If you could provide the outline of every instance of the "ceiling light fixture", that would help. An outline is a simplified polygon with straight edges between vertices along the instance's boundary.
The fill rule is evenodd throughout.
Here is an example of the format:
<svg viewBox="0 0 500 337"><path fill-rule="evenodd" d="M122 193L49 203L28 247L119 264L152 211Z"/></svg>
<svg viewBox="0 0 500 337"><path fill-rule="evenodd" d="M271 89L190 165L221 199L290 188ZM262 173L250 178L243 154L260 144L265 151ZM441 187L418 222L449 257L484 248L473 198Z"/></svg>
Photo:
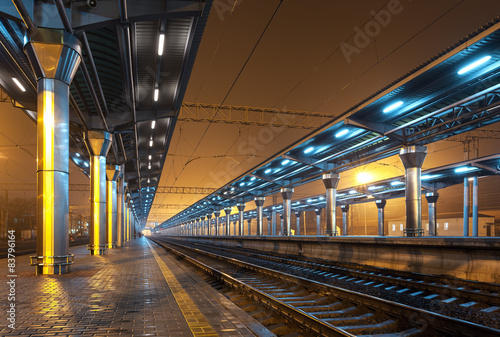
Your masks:
<svg viewBox="0 0 500 337"><path fill-rule="evenodd" d="M154 90L154 101L157 102L159 97L159 90L160 89L156 88Z"/></svg>
<svg viewBox="0 0 500 337"><path fill-rule="evenodd" d="M458 71L457 73L460 75L464 74L473 69L477 67L491 59L491 56L488 55L466 66Z"/></svg>
<svg viewBox="0 0 500 337"><path fill-rule="evenodd" d="M156 122L154 119L151 123L151 129L155 129L156 123Z"/></svg>
<svg viewBox="0 0 500 337"><path fill-rule="evenodd" d="M383 113L386 113L394 110L400 107L405 102L401 101L398 101L390 105L383 109Z"/></svg>
<svg viewBox="0 0 500 337"><path fill-rule="evenodd" d="M150 147L154 146L153 145L153 141L151 137L149 144Z"/></svg>
<svg viewBox="0 0 500 337"><path fill-rule="evenodd" d="M152 155L149 155L148 158L150 161L152 159Z"/></svg>
<svg viewBox="0 0 500 337"><path fill-rule="evenodd" d="M348 129L344 129L340 131L335 134L335 137L338 138L343 136L347 134L349 131Z"/></svg>
<svg viewBox="0 0 500 337"><path fill-rule="evenodd" d="M159 56L162 56L164 48L165 36L164 32L163 34L162 32L159 36L158 53Z"/></svg>
<svg viewBox="0 0 500 337"><path fill-rule="evenodd" d="M12 79L15 83L20 89L20 91L21 89L24 93L26 90L22 84L21 84L17 78L12 78Z"/></svg>
<svg viewBox="0 0 500 337"><path fill-rule="evenodd" d="M314 147L312 146L309 147L304 150L305 155L306 154L307 154L313 151L314 149Z"/></svg>

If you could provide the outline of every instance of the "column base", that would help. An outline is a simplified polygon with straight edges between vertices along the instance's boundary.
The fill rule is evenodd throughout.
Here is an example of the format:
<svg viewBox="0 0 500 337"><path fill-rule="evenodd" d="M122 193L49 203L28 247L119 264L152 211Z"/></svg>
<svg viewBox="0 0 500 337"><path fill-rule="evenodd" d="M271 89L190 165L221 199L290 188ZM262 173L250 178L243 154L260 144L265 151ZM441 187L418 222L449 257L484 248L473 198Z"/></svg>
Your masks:
<svg viewBox="0 0 500 337"><path fill-rule="evenodd" d="M403 235L409 237L420 237L424 236L424 230L422 229L418 229L408 228L403 230Z"/></svg>
<svg viewBox="0 0 500 337"><path fill-rule="evenodd" d="M338 232L337 231L327 230L325 232L326 237L327 236L337 236L338 234Z"/></svg>
<svg viewBox="0 0 500 337"><path fill-rule="evenodd" d="M96 246L92 245L88 245L87 248L88 251L89 249L90 255L104 255L105 250L107 250L108 245L102 245Z"/></svg>
<svg viewBox="0 0 500 337"><path fill-rule="evenodd" d="M36 275L59 275L67 273L70 271L70 265L74 263L74 255L72 254L62 256L30 256L30 264L36 267L35 271Z"/></svg>
<svg viewBox="0 0 500 337"><path fill-rule="evenodd" d="M117 243L115 242L111 242L113 243L108 243L107 247L108 249L112 249L117 248Z"/></svg>

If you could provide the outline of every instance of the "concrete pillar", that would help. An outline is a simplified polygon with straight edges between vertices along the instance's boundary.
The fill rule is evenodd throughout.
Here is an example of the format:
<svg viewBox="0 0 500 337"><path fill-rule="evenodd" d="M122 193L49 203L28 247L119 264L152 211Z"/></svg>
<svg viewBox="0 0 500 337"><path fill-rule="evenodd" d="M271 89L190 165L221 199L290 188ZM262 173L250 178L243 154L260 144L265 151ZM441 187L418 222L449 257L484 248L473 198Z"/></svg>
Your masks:
<svg viewBox="0 0 500 337"><path fill-rule="evenodd" d="M473 191L472 212L472 236L474 237L478 237L478 177L474 175L473 180Z"/></svg>
<svg viewBox="0 0 500 337"><path fill-rule="evenodd" d="M200 235L202 236L206 235L206 228L205 221L206 217L205 216L201 216L200 219Z"/></svg>
<svg viewBox="0 0 500 337"><path fill-rule="evenodd" d="M348 215L348 214L350 207L348 204L342 204L341 206L343 222L343 230L342 235L347 236L349 232Z"/></svg>
<svg viewBox="0 0 500 337"><path fill-rule="evenodd" d="M119 179L120 171L120 166L116 165L107 165L106 168L107 183L106 202L106 214L107 220L106 241L109 249L116 248L117 246L117 180Z"/></svg>
<svg viewBox="0 0 500 337"><path fill-rule="evenodd" d="M257 210L257 224L256 235L259 236L263 235L263 205L265 201L265 197L255 197L254 200Z"/></svg>
<svg viewBox="0 0 500 337"><path fill-rule="evenodd" d="M37 79L37 222L37 255L31 259L31 265L36 266L36 274L62 274L68 272L73 261L73 255L69 254L69 240L68 236L69 224L69 181L69 86L75 74L81 59L81 45L76 37L61 30L39 28L35 31L28 31L25 41L24 49Z"/></svg>
<svg viewBox="0 0 500 337"><path fill-rule="evenodd" d="M464 177L464 194L463 215L463 236L468 238L469 234L469 182L468 177Z"/></svg>
<svg viewBox="0 0 500 337"><path fill-rule="evenodd" d="M248 230L247 235L251 235L251 224L252 218L249 217L247 220L247 228Z"/></svg>
<svg viewBox="0 0 500 337"><path fill-rule="evenodd" d="M236 236L237 234L237 220L239 218L234 216L233 219L233 236Z"/></svg>
<svg viewBox="0 0 500 337"><path fill-rule="evenodd" d="M428 203L428 212L429 228L428 235L431 236L436 236L436 226L437 214L436 205L439 195L439 193L435 192L430 192L425 195Z"/></svg>
<svg viewBox="0 0 500 337"><path fill-rule="evenodd" d="M300 224L301 213L300 211L296 211L295 213L296 219L296 230L295 234L297 235L301 235L301 231Z"/></svg>
<svg viewBox="0 0 500 337"><path fill-rule="evenodd" d="M271 212L267 212L267 226L268 228L267 235L271 235L272 234L272 230L271 226L272 222L272 216Z"/></svg>
<svg viewBox="0 0 500 337"><path fill-rule="evenodd" d="M326 189L326 235L331 236L336 233L336 189L338 185L339 179L339 175L336 173L326 173L322 175L322 179Z"/></svg>
<svg viewBox="0 0 500 337"><path fill-rule="evenodd" d="M120 170L119 177L117 183L117 246L119 247L123 246L124 240L124 194L127 183L124 180L124 165L119 165Z"/></svg>
<svg viewBox="0 0 500 337"><path fill-rule="evenodd" d="M238 235L240 236L244 235L244 215L245 203L238 203L237 206L238 212L239 210L238 216L239 214L239 221L238 234L236 234L236 230L234 234L234 235Z"/></svg>
<svg viewBox="0 0 500 337"><path fill-rule="evenodd" d="M214 210L215 222L215 229L214 231L216 236L220 235L219 234L219 222L220 210L216 210L215 212Z"/></svg>
<svg viewBox="0 0 500 337"><path fill-rule="evenodd" d="M315 209L316 219L316 225L317 231L316 229L317 235L318 236L322 235L321 234L321 215L322 209Z"/></svg>
<svg viewBox="0 0 500 337"><path fill-rule="evenodd" d="M112 137L110 133L98 130L92 130L85 133L85 138L86 144L91 155L91 215L91 221L89 231L90 239L90 243L88 247L91 255L102 255L107 247L106 242L106 157L112 142Z"/></svg>
<svg viewBox="0 0 500 337"><path fill-rule="evenodd" d="M277 212L274 210L272 210L271 217L271 231L272 229L271 235L276 235L277 229Z"/></svg>
<svg viewBox="0 0 500 337"><path fill-rule="evenodd" d="M206 215L207 219L207 235L210 236L212 235L211 223L212 213L210 213Z"/></svg>
<svg viewBox="0 0 500 337"><path fill-rule="evenodd" d="M400 158L405 168L405 181L406 185L405 189L406 207L406 235L409 237L420 236L422 231L421 216L421 168L427 154L427 147L415 145L403 147L400 151Z"/></svg>
<svg viewBox="0 0 500 337"><path fill-rule="evenodd" d="M283 201L283 219L284 221L282 231L282 235L287 236L291 235L291 200L294 192L294 188L281 188L281 193Z"/></svg>
<svg viewBox="0 0 500 337"><path fill-rule="evenodd" d="M230 216L232 208L230 207L229 207L224 208L224 209L226 216L226 222L224 234L227 236L231 235L230 234Z"/></svg>
<svg viewBox="0 0 500 337"><path fill-rule="evenodd" d="M375 203L378 209L378 235L380 236L384 236L385 234L385 221L384 212L386 203L386 199L379 199L375 201Z"/></svg>

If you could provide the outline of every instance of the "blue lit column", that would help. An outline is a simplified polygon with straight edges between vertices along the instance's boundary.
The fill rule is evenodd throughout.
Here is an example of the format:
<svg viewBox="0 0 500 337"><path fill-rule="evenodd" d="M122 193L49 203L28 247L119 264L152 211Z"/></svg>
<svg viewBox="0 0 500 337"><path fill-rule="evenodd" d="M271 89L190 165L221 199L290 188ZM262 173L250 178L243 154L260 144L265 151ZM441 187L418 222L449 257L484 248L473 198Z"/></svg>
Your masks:
<svg viewBox="0 0 500 337"><path fill-rule="evenodd" d="M385 221L384 212L386 204L386 200L384 199L379 199L375 201L376 206L378 209L378 235L380 236L384 236L385 234Z"/></svg>
<svg viewBox="0 0 500 337"><path fill-rule="evenodd" d="M340 207L342 212L343 224L343 230L342 235L347 236L349 232L349 227L348 214L350 207L348 204L342 204Z"/></svg>
<svg viewBox="0 0 500 337"><path fill-rule="evenodd" d="M291 200L294 192L294 188L281 188L281 193L283 201L283 217L284 223L282 227L282 234L283 236L287 236L291 235Z"/></svg>
<svg viewBox="0 0 500 337"><path fill-rule="evenodd" d="M35 31L29 31L25 37L24 50L33 69L37 80L37 198L37 255L31 258L31 265L36 266L36 274L61 274L69 272L73 257L69 252L69 240L68 235L69 221L69 87L81 60L81 45L76 37L62 30L39 28Z"/></svg>
<svg viewBox="0 0 500 337"><path fill-rule="evenodd" d="M263 205L265 201L265 197L255 197L254 200L257 210L257 226L256 235L258 236L262 236L263 234Z"/></svg>
<svg viewBox="0 0 500 337"><path fill-rule="evenodd" d="M436 236L436 224L437 214L436 205L439 195L439 193L435 192L430 192L425 195L428 203L428 214L429 228L428 235L431 236Z"/></svg>
<svg viewBox="0 0 500 337"><path fill-rule="evenodd" d="M211 225L212 225L211 223L212 213L210 213L206 215L207 219L207 225L208 231L207 235L210 236L212 235L212 230Z"/></svg>
<svg viewBox="0 0 500 337"><path fill-rule="evenodd" d="M316 228L317 236L320 236L321 234L321 214L322 210L320 207L319 209L315 209L316 219Z"/></svg>
<svg viewBox="0 0 500 337"><path fill-rule="evenodd" d="M232 208L231 207L228 207L224 208L224 209L226 217L226 223L224 233L224 235L229 236L230 234L230 220L231 222L230 216Z"/></svg>
<svg viewBox="0 0 500 337"><path fill-rule="evenodd" d="M326 189L326 235L331 236L336 234L336 189L338 185L339 181L339 175L335 173L325 173L322 177L323 182Z"/></svg>
<svg viewBox="0 0 500 337"><path fill-rule="evenodd" d="M247 235L251 235L251 224L252 218L250 216L250 214L247 220L247 227L248 231Z"/></svg>
<svg viewBox="0 0 500 337"><path fill-rule="evenodd" d="M271 235L274 235L275 237L277 230L277 213L273 208L271 215L271 231L272 229Z"/></svg>
<svg viewBox="0 0 500 337"><path fill-rule="evenodd" d="M420 236L422 231L421 218L421 168L427 154L427 148L424 146L418 146L416 145L403 147L400 151L400 158L405 168L405 185L406 213L406 235L409 237Z"/></svg>
<svg viewBox="0 0 500 337"><path fill-rule="evenodd" d="M478 237L478 177L474 175L473 180L473 190L472 211L472 236L474 237Z"/></svg>
<svg viewBox="0 0 500 337"><path fill-rule="evenodd" d="M464 177L464 193L463 214L463 234L464 238L469 236L469 182L468 177Z"/></svg>
<svg viewBox="0 0 500 337"><path fill-rule="evenodd" d="M238 234L237 234L235 230L234 235L238 235L240 236L244 235L244 214L245 204L243 203L239 203L236 205L239 212L238 214L239 216L239 221Z"/></svg>
<svg viewBox="0 0 500 337"><path fill-rule="evenodd" d="M215 228L214 232L215 236L218 236L219 234L219 222L220 210L216 210L214 211L215 221Z"/></svg>
<svg viewBox="0 0 500 337"><path fill-rule="evenodd" d="M301 213L300 211L296 211L295 213L296 219L296 233L294 234L298 235L301 235L300 221L301 217Z"/></svg>

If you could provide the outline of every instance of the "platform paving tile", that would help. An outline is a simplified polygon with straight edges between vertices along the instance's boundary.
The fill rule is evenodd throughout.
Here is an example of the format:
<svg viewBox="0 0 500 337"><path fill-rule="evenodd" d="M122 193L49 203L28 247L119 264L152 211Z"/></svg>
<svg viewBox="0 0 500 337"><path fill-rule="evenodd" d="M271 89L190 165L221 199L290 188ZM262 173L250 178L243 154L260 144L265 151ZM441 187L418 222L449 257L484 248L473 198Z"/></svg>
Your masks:
<svg viewBox="0 0 500 337"><path fill-rule="evenodd" d="M75 263L71 268L71 272L64 275L34 275L34 268L29 265L29 256L16 256L16 318L15 329L11 329L5 315L0 315L0 336L161 336L166 337L189 336L214 336L202 330L207 326L201 327L199 333L193 332L173 295L173 291L166 281L147 243L147 239L143 238L127 242L124 247L107 251L104 256L90 256L84 246L73 247L69 250L75 255ZM239 322L228 310L226 319L211 326L215 329L235 329L238 333L221 331L220 336L255 336ZM0 299L0 310L5 313L8 305L7 296L9 290L5 281L8 274L7 263L0 263ZM200 311L205 315L215 312L219 315L224 315L219 308L207 305ZM214 320L207 318L210 323Z"/></svg>

